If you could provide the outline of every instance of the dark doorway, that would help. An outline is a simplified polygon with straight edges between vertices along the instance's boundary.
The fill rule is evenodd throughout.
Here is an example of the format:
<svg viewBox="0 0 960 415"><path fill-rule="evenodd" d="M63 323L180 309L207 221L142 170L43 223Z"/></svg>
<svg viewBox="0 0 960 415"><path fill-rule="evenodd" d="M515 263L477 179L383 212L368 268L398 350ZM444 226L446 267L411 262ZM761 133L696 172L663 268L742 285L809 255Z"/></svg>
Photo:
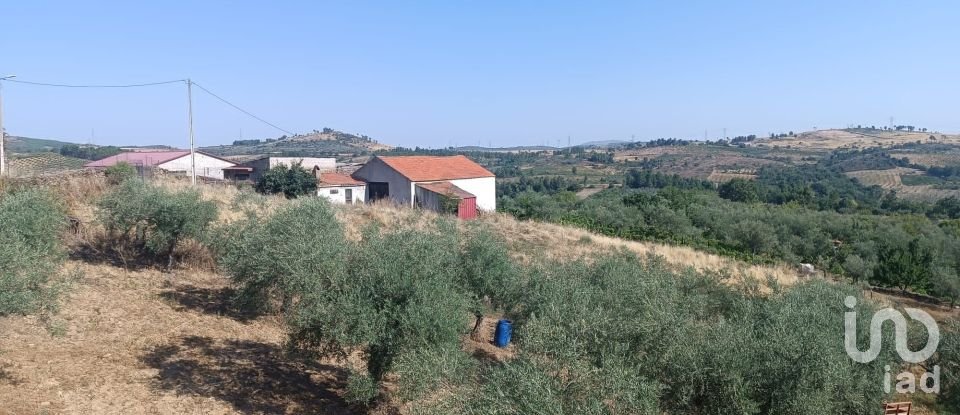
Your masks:
<svg viewBox="0 0 960 415"><path fill-rule="evenodd" d="M345 199L345 203L348 204L352 204L353 200L352 189L345 189L345 194L344 192Z"/></svg>
<svg viewBox="0 0 960 415"><path fill-rule="evenodd" d="M369 198L370 203L384 198L389 197L389 184L385 182L368 182L367 186Z"/></svg>

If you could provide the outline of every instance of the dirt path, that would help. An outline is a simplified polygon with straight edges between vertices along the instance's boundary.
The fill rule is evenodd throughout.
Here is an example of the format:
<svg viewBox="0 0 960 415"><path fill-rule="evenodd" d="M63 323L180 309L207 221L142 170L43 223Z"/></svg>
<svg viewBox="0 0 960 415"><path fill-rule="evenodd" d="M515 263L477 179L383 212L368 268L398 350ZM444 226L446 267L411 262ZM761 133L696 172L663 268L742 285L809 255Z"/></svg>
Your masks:
<svg viewBox="0 0 960 415"><path fill-rule="evenodd" d="M341 397L345 375L340 367L285 355L281 346L285 336L280 325L270 318L252 319L223 308L224 300L231 294L223 277L207 273L186 271L166 274L151 270L129 272L115 267L70 262L84 276L69 289L59 313L45 321L35 316L0 317L0 414L63 413L67 414L268 413L350 413Z"/></svg>

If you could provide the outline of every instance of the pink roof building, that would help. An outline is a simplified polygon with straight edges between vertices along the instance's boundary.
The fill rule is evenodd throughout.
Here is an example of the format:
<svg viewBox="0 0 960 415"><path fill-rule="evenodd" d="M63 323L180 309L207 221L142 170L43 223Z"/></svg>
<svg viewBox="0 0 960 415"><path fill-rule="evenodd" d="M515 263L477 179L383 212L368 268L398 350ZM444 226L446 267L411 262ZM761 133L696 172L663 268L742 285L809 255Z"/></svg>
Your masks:
<svg viewBox="0 0 960 415"><path fill-rule="evenodd" d="M122 162L141 168L156 168L171 172L190 174L194 163L191 159L189 150L165 150L161 151L140 151L126 152L87 163L84 167L92 169L104 169ZM223 169L234 167L236 163L201 152L195 152L196 175L209 178L224 179Z"/></svg>

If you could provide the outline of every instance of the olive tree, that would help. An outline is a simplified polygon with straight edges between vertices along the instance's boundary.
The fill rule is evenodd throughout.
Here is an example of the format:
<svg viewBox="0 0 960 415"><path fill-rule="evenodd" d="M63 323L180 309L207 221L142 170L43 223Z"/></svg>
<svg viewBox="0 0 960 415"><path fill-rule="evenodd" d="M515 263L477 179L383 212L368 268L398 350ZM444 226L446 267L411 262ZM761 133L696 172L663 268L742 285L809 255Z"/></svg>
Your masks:
<svg viewBox="0 0 960 415"><path fill-rule="evenodd" d="M36 190L27 190L11 194L0 194L0 315L31 312L42 304L48 293L46 285L51 275L56 273L63 259L63 251L59 237L66 224L65 214L55 199L48 193Z"/></svg>
<svg viewBox="0 0 960 415"><path fill-rule="evenodd" d="M144 182L127 180L123 182L115 189L103 197L99 203L99 217L106 227L109 235L120 243L128 245L151 255L156 259L165 258L167 268L172 268L174 259L173 254L178 243L186 238L200 239L217 214L216 205L212 202L203 200L198 192L191 190L169 190Z"/></svg>
<svg viewBox="0 0 960 415"><path fill-rule="evenodd" d="M343 356L355 350L363 351L366 372L354 370L350 380L351 399L366 403L377 395L377 388L388 372L398 368L401 390L415 386L421 391L430 390L446 381L446 377L458 373L442 370L455 362L464 362L465 355L459 348L460 337L467 331L470 306L469 296L462 288L458 269L459 255L455 229L451 232L436 232L404 230L381 233L371 230L366 233L360 246L350 252L347 273L341 274L339 280L329 281L304 293L302 302L291 322L294 343L323 353Z"/></svg>
<svg viewBox="0 0 960 415"><path fill-rule="evenodd" d="M267 218L252 216L219 229L213 245L220 265L231 278L239 289L237 299L240 305L251 310L271 311L273 299L279 299L288 310L293 301L304 293L312 290L312 284L321 287L329 286L341 280L348 266L346 254L351 247L345 239L343 227L336 218L332 208L325 199L309 198L295 201Z"/></svg>

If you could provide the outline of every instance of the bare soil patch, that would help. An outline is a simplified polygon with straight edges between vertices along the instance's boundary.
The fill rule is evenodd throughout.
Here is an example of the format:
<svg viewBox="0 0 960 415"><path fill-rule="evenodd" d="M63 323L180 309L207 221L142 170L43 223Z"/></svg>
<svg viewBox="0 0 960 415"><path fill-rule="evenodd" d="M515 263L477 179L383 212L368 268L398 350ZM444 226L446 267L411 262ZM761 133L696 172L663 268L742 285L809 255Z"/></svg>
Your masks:
<svg viewBox="0 0 960 415"><path fill-rule="evenodd" d="M222 304L229 291L226 278L215 274L182 270L168 275L155 270L128 271L105 265L93 265L72 261L68 266L78 268L84 277L66 294L61 311L46 321L36 316L0 318L0 400L2 414L63 413L67 414L266 413L350 413L350 409L341 398L344 377L341 369L329 362L313 361L284 353L285 334L280 323L271 317L257 318L234 313Z"/></svg>

